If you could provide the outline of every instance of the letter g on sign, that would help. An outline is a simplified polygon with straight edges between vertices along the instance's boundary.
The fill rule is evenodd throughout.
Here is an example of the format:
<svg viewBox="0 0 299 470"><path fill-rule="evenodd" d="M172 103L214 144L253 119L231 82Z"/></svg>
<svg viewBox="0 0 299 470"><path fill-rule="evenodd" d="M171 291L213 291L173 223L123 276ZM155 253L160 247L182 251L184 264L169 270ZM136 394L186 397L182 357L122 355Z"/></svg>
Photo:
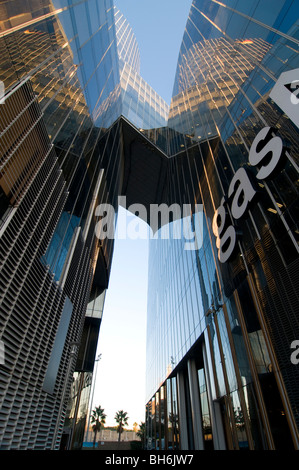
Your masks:
<svg viewBox="0 0 299 470"><path fill-rule="evenodd" d="M278 136L275 135L273 128L269 127L265 127L258 133L254 140L250 149L249 156L249 161L251 165L256 166L260 168L256 176L257 179L260 180L266 179L273 173L277 166L284 151L282 139Z"/></svg>
<svg viewBox="0 0 299 470"><path fill-rule="evenodd" d="M225 263L229 259L233 252L235 247L236 241L236 233L233 225L226 226L226 219L227 215L226 210L224 206L224 202L222 199L221 204L215 212L212 223L212 228L213 232L216 237L216 246L218 250L218 258L221 263Z"/></svg>

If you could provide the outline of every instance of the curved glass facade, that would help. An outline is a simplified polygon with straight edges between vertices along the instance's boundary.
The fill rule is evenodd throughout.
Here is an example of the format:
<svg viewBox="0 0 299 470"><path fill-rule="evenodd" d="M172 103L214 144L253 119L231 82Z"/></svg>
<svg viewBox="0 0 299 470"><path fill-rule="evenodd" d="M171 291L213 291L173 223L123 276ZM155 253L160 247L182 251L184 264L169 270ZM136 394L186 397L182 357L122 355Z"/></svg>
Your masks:
<svg viewBox="0 0 299 470"><path fill-rule="evenodd" d="M126 19L120 11L114 6L115 27L116 31L117 47L118 55L120 62L120 66L122 69L122 64L125 63L129 64L132 69L137 73L140 74L140 54L138 44L135 36L131 27Z"/></svg>
<svg viewBox="0 0 299 470"><path fill-rule="evenodd" d="M291 343L298 338L298 157L298 126L279 106L272 92L282 73L294 70L298 65L298 3L294 1L209 1L193 0L180 51L168 123L170 157L178 156L189 165L177 164L175 157L169 169L169 202L178 197L180 204L192 201L203 205L203 222L198 226L191 220L190 230L195 233L198 249L186 252L184 240L150 240L147 362L147 414L148 448L173 448L174 423L169 419L166 425L156 409L162 393L171 396L175 387L178 397L169 399L169 407L179 404L180 449L298 449L299 397L295 384L299 378L298 366L291 361ZM290 106L296 102L292 97L293 88L288 85ZM168 441L163 428L171 430ZM170 416L170 408L166 407L165 416Z"/></svg>
<svg viewBox="0 0 299 470"><path fill-rule="evenodd" d="M122 105L121 114L145 136L165 151L167 146L166 142L167 134L166 128L169 111L169 106L148 83L144 80L140 74L140 55L137 42L133 32L128 22L119 10L114 7L115 23L120 73L120 81Z"/></svg>

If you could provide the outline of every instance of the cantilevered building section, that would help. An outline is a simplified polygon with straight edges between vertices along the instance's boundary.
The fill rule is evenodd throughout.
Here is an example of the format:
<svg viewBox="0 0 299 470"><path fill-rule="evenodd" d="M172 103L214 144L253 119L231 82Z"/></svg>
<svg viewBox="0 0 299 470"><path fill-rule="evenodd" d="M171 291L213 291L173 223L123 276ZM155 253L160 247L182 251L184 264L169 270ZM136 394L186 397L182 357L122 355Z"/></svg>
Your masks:
<svg viewBox="0 0 299 470"><path fill-rule="evenodd" d="M298 345L299 331L298 274L299 270L298 245L298 123L294 109L298 101L295 83L299 81L298 56L298 1L239 1L193 0L179 56L168 124L177 133L169 134L169 204L175 194L181 203L194 201L203 207L201 224L197 224L194 210L192 227L197 244L197 250L186 251L184 240L150 240L147 346L147 449L298 449L299 409L299 393ZM179 164L178 156L189 163L187 168Z"/></svg>

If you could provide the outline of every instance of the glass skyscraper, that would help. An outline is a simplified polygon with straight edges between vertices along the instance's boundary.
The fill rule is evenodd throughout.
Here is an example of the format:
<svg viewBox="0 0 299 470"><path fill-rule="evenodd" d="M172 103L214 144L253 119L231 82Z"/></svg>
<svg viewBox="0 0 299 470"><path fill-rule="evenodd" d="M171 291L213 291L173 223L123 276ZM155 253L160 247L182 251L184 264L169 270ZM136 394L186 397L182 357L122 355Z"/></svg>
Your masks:
<svg viewBox="0 0 299 470"><path fill-rule="evenodd" d="M0 338L1 342L0 435L0 449L38 449L81 448L85 430L97 343L110 271L114 242L112 238L99 238L98 233L101 217L96 215L96 208L101 204L110 204L117 214L119 195L128 195L128 202L148 195L145 184L136 189L136 174L130 171L131 159L140 160L138 152L154 154L159 162L162 154L154 145L166 123L168 107L139 75L139 50L131 28L111 0L41 0L1 1L0 10L1 89L0 128L1 161L0 186L0 245L1 261Z"/></svg>
<svg viewBox="0 0 299 470"><path fill-rule="evenodd" d="M98 228L105 224L96 209L101 203L113 206L117 218L119 196L125 196L125 208L139 202L149 214L153 204L190 208L183 237L175 236L179 220L154 226L155 237L150 240L147 352L146 443L148 449L298 449L299 403L296 345L299 340L298 299L298 120L295 110L298 102L298 3L294 0L222 0L193 0L180 51L170 108L140 75L140 55L134 33L112 0L9 0L0 3L0 253L0 449L34 449L81 448L86 425L96 350L113 253L113 238L98 238ZM171 237L163 236L168 228Z"/></svg>
<svg viewBox="0 0 299 470"><path fill-rule="evenodd" d="M169 106L148 83L144 80L140 74L140 54L137 42L134 34L127 20L118 9L114 7L115 24L120 76L121 99L122 107L121 112L122 116L130 121L143 135L166 151L167 140L166 139L166 129L169 111Z"/></svg>
<svg viewBox="0 0 299 470"><path fill-rule="evenodd" d="M293 107L297 106L298 60L298 1L239 1L193 0L180 51L168 123L170 130L169 153L172 157L169 167L169 201L192 202L202 205L202 221L197 225L194 210L190 227L196 239L196 249L186 251L184 240L150 240L150 249L147 360L147 445L149 449L298 449L299 403L298 387L299 379L298 361L291 360L299 336L298 271L298 121L292 119ZM285 98L283 103L276 98L281 92Z"/></svg>
<svg viewBox="0 0 299 470"><path fill-rule="evenodd" d="M4 101L0 108L1 172L0 188L1 212L1 304L0 336L4 349L4 360L1 364L1 411L0 440L2 449L34 449L57 448L61 435L70 383L81 392L90 382L104 295L108 282L113 243L108 239L100 245L95 235L95 206L103 200L115 205L120 183L120 153L116 129L109 128L121 114L119 73L112 1L17 1L0 2L0 43L1 53L0 76L5 88Z"/></svg>

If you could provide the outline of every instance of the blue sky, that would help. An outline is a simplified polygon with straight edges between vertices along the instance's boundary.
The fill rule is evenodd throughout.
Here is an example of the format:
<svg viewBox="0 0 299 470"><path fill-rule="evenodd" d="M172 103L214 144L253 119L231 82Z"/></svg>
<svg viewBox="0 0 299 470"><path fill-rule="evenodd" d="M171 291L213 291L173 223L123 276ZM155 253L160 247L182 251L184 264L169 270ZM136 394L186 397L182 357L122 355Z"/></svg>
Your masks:
<svg viewBox="0 0 299 470"><path fill-rule="evenodd" d="M128 412L130 427L135 422L140 423L144 421L145 407L146 326L147 296L148 240L141 239L133 240L128 239L122 240L116 239L112 268L98 345L98 353L103 354L98 364L93 406L102 405L107 415L106 425L115 425L114 417L116 412L122 409ZM179 50L192 0L115 0L115 4L122 12L132 27L139 45L142 77L170 104ZM132 222L132 216L121 208L120 215Z"/></svg>
<svg viewBox="0 0 299 470"><path fill-rule="evenodd" d="M145 394L145 350L146 328L147 287L148 239L131 240L127 239L116 239L110 281L106 297L104 312L98 344L98 353L102 354L98 367L97 378L94 396L95 406L101 405L105 410L107 417L106 424L114 426L116 424L114 420L115 413L119 410L127 411L130 418L129 423L131 427L135 421L139 423L144 420ZM120 207L120 216L127 217L129 221L134 217ZM146 226L144 222L139 222Z"/></svg>
<svg viewBox="0 0 299 470"><path fill-rule="evenodd" d="M119 8L130 24L133 30L139 46L141 61L141 75L155 90L162 98L170 104L175 73L179 51L186 23L191 5L191 0L115 0L114 5Z"/></svg>

